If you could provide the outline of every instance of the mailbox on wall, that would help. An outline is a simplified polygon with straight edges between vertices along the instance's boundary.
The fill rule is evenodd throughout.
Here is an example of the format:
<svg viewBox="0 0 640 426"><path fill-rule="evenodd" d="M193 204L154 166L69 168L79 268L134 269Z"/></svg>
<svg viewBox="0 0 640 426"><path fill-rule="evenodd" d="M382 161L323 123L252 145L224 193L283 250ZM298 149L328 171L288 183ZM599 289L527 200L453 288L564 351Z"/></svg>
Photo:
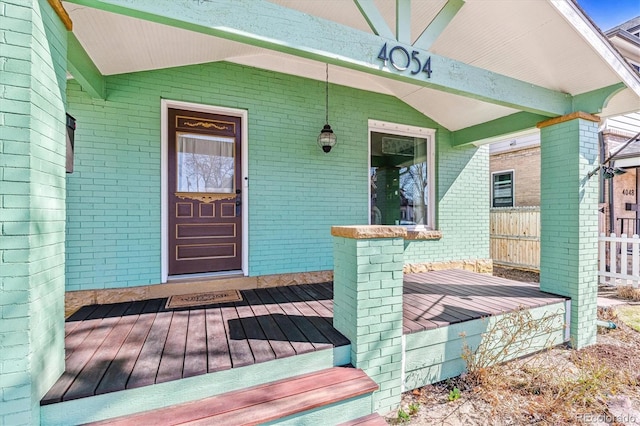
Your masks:
<svg viewBox="0 0 640 426"><path fill-rule="evenodd" d="M76 127L76 121L73 117L66 113L66 173L73 173L74 161L74 134Z"/></svg>

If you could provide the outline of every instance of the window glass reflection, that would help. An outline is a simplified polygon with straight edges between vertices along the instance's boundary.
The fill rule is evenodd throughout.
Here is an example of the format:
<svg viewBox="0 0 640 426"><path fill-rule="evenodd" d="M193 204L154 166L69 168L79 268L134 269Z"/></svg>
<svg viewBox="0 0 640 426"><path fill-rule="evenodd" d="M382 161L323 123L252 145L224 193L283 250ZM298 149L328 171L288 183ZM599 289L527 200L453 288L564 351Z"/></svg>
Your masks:
<svg viewBox="0 0 640 426"><path fill-rule="evenodd" d="M177 192L187 192L234 193L234 138L191 134L177 134Z"/></svg>
<svg viewBox="0 0 640 426"><path fill-rule="evenodd" d="M371 223L387 225L428 225L428 208L429 191L428 178L429 174L427 158L427 140L423 138L403 136L371 132L371 168L370 173L371 195Z"/></svg>

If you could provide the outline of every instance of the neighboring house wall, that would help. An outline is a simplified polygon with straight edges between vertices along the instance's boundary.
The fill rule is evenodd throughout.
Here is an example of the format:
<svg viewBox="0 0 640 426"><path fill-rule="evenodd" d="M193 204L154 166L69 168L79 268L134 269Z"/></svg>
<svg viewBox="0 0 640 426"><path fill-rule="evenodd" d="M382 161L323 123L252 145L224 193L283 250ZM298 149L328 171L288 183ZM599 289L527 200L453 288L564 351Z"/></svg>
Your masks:
<svg viewBox="0 0 640 426"><path fill-rule="evenodd" d="M540 146L539 145L511 151L496 153L491 156L490 165L490 170L491 174L502 171L513 170L514 178L514 207L529 206L538 206L540 203Z"/></svg>
<svg viewBox="0 0 640 426"><path fill-rule="evenodd" d="M333 269L331 225L368 224L368 120L373 119L436 129L438 167L441 172L437 180L437 222L444 235L440 240L418 242L411 245L409 258L418 261L488 258L488 185L478 185L477 176L488 173L488 149L475 147L451 148L448 131L394 97L334 85L330 87L329 120L338 137L338 145L327 155L314 143L324 122L324 83L228 63L214 63L107 77L107 101L91 99L74 81L68 87L69 113L77 119L75 170L68 178L67 290L115 288L159 283L161 279L160 214L160 99L168 99L248 110L249 200L249 272L251 276Z"/></svg>
<svg viewBox="0 0 640 426"><path fill-rule="evenodd" d="M2 91L0 95L0 123L3 129L0 144L0 385L0 425L40 424L39 400L64 370L64 309L65 161L65 102L67 31L45 0L18 0L1 4L0 37Z"/></svg>
<svg viewBox="0 0 640 426"><path fill-rule="evenodd" d="M637 168L640 164L640 148L635 141L617 155L611 165L624 169L626 173L614 176L611 181L606 180L603 186L604 218L600 231L607 234L612 232L618 234L633 234L636 230L635 221L639 218L636 205L640 204L638 177ZM602 132L605 145L605 151L610 155L622 146L640 130L640 114L636 113L613 120L607 120L607 129ZM608 196L611 190L612 197Z"/></svg>

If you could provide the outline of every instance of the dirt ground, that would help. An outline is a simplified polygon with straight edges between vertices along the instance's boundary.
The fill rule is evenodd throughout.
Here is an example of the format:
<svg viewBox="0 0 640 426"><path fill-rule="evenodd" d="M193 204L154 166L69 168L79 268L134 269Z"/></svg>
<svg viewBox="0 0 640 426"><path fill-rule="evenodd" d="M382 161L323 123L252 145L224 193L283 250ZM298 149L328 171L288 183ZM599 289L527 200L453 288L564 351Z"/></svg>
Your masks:
<svg viewBox="0 0 640 426"><path fill-rule="evenodd" d="M494 265L493 271L493 275L496 276L513 280L527 282L532 282L539 283L539 273L537 272L516 269L510 268L499 267Z"/></svg>
<svg viewBox="0 0 640 426"><path fill-rule="evenodd" d="M556 347L526 358L481 371L477 374L465 375L408 392L403 395L401 409L386 416L388 424L465 426L470 425L571 425L576 424L599 425L640 425L640 333L623 324L615 314L615 307L598 310L599 319L613 322L618 326L615 330L598 327L597 344L577 351L562 347ZM494 275L528 282L539 282L537 273L495 267ZM606 297L617 297L614 293L609 292ZM608 289L601 289L605 294Z"/></svg>

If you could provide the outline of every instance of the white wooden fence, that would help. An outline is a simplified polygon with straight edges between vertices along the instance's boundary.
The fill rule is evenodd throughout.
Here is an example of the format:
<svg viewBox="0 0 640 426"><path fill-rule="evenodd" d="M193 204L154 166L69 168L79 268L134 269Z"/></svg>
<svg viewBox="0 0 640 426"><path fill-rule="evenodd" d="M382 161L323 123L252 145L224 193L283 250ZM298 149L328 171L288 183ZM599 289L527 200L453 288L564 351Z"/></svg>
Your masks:
<svg viewBox="0 0 640 426"><path fill-rule="evenodd" d="M637 234L632 237L628 237L624 234L619 237L612 233L608 238L604 233L599 236L599 283L604 284L640 286L640 238Z"/></svg>

